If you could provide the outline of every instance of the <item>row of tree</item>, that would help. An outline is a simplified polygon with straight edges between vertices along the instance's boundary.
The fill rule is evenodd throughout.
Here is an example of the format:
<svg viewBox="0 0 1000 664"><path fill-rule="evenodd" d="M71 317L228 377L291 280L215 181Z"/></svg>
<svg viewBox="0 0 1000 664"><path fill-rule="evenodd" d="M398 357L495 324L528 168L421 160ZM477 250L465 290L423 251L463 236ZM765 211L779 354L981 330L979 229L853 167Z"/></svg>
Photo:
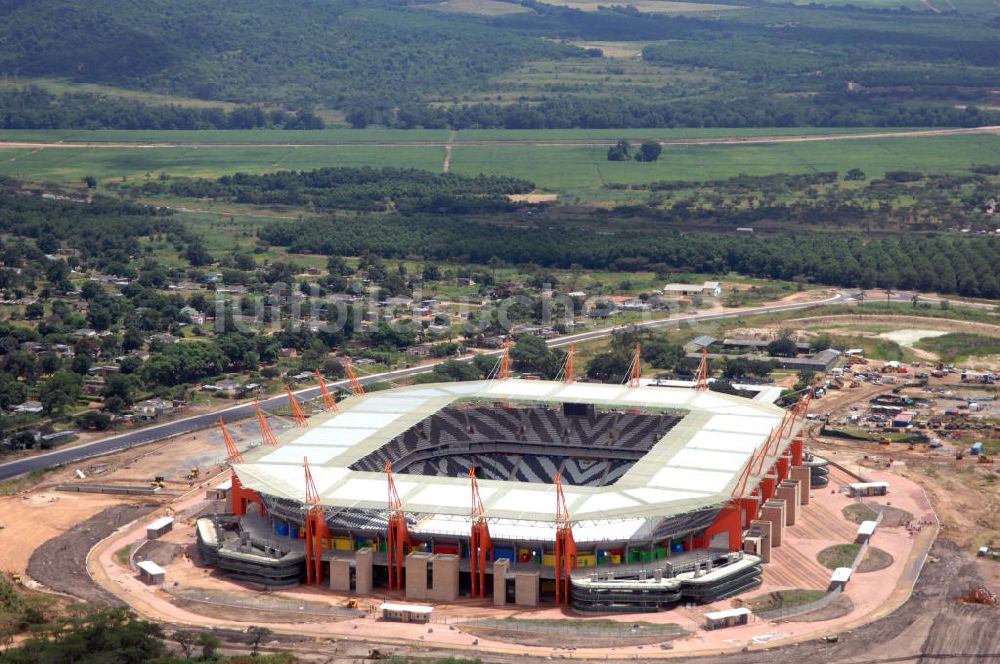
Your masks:
<svg viewBox="0 0 1000 664"><path fill-rule="evenodd" d="M0 90L0 129L16 130L79 129L158 130L263 129L313 130L325 128L325 121L310 110L301 110L291 113L281 109L266 110L259 106L240 106L230 110L220 107L201 107L172 104L152 104L134 99L93 93L73 92L55 94L36 86Z"/></svg>
<svg viewBox="0 0 1000 664"><path fill-rule="evenodd" d="M308 205L318 209L335 209L368 212L383 211L390 208L404 214L421 212L458 214L511 210L513 205L507 196L531 192L535 187L531 181L504 176L481 175L473 177L447 173L435 173L416 169L359 167L355 168L324 168L311 171L283 171L260 175L241 173L212 180L186 178L173 180L168 183L150 182L141 186L146 195L167 191L173 195L197 198L209 198L258 205Z"/></svg>
<svg viewBox="0 0 1000 664"><path fill-rule="evenodd" d="M486 263L495 258L514 263L535 263L545 267L637 270L658 268L699 273L725 273L731 271L764 278L810 281L840 286L905 288L995 298L1000 296L1000 238L962 238L953 236L888 238L868 241L858 237L795 236L788 234L768 238L667 232L619 233L611 235L578 228L505 228L501 236L494 225L452 218L414 216L406 218L386 217L274 223L260 229L259 236L269 243L290 248L293 252L348 255L370 253L392 258L412 256L416 246L425 259Z"/></svg>

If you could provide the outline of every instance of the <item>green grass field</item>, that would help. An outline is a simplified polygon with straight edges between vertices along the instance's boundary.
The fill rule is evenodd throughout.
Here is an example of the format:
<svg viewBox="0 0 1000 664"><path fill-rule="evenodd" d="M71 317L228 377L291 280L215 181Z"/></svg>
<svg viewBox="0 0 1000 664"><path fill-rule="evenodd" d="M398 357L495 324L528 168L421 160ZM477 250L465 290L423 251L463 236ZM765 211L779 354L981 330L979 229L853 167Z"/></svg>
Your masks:
<svg viewBox="0 0 1000 664"><path fill-rule="evenodd" d="M444 148L411 146L384 148L368 146L348 147L293 147L275 148L245 147L159 148L107 148L45 149L23 154L15 160L3 160L5 153L0 152L0 175L16 176L31 180L74 182L90 175L102 180L140 177L164 172L173 175L215 177L240 171L254 173L294 169L310 170L325 167L382 166L410 167L433 171L441 171L444 155Z"/></svg>
<svg viewBox="0 0 1000 664"><path fill-rule="evenodd" d="M889 170L915 170L930 173L959 172L975 164L1000 164L1000 136L968 135L795 142L771 144L667 145L658 163L608 162L604 146L544 144L550 140L601 140L618 136L671 138L667 131L539 131L535 138L538 144L471 144L467 141L495 141L498 132L463 132L451 158L451 171L466 175L486 174L509 175L531 179L541 190L592 197L605 183L640 184L663 180L707 180L731 177L739 174L802 173L860 168L872 179ZM311 169L328 166L396 166L441 171L445 151L439 146L408 145L286 146L264 147L239 144L252 135L258 140L271 134L321 134L333 137L351 133L350 129L321 132L174 132L206 137L202 147L90 147L0 151L0 174L33 180L76 181L89 174L103 180L162 173L208 177L239 171L258 173L283 169ZM108 141L156 141L165 132L94 132ZM385 140L397 131L356 132L372 141ZM238 134L230 145L211 144L229 134ZM527 141L528 132L511 132L510 141ZM446 132L417 132L425 134L447 138ZM12 131L0 137L10 139Z"/></svg>
<svg viewBox="0 0 1000 664"><path fill-rule="evenodd" d="M964 170L975 164L1000 164L1000 137L986 135L942 137L889 138L848 141L807 142L760 145L700 145L666 146L658 163L607 162L606 148L599 146L456 146L452 154L451 171L464 174L486 173L524 177L535 182L541 189L555 191L595 188L605 183L639 184L662 180L706 180L732 177L740 174L803 173L835 170L842 173L852 168L861 168L870 178L883 175L886 170L911 170L940 173Z"/></svg>

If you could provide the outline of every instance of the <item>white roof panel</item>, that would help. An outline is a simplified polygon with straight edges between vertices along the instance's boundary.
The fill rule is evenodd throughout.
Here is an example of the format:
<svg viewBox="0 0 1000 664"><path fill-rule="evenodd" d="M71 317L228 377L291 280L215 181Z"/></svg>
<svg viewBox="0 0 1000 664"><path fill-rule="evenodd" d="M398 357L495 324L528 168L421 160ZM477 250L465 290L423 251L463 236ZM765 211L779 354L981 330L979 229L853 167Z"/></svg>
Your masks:
<svg viewBox="0 0 1000 664"><path fill-rule="evenodd" d="M761 441L760 435L712 431L699 431L692 436L686 447L690 449L717 450L723 451L752 453Z"/></svg>
<svg viewBox="0 0 1000 664"><path fill-rule="evenodd" d="M485 391L490 394L498 394L516 396L539 396L548 394L553 389L551 383L546 381L518 381L514 382L506 381L498 381L495 385Z"/></svg>
<svg viewBox="0 0 1000 664"><path fill-rule="evenodd" d="M625 493L638 499L651 504L672 502L702 498L712 494L709 492L687 491L682 491L647 487L626 490Z"/></svg>
<svg viewBox="0 0 1000 664"><path fill-rule="evenodd" d="M321 426L309 430L292 441L292 443L316 446L350 447L379 431L377 428L341 428L329 426Z"/></svg>
<svg viewBox="0 0 1000 664"><path fill-rule="evenodd" d="M430 484L420 490L407 500L408 504L421 505L447 505L458 507L470 505L471 491L469 486L450 484ZM491 487L483 486L479 489L481 498L485 503L497 490Z"/></svg>
<svg viewBox="0 0 1000 664"><path fill-rule="evenodd" d="M372 479L356 477L343 482L323 496L325 499L344 500L354 502L362 501L386 503L388 492L386 479ZM417 482L396 479L394 484L401 499L417 486ZM319 489L320 494L325 494L324 490Z"/></svg>
<svg viewBox="0 0 1000 664"><path fill-rule="evenodd" d="M665 487L682 490L721 492L734 476L734 472L722 472L673 467L668 466L657 472L652 479L649 484L658 487Z"/></svg>
<svg viewBox="0 0 1000 664"><path fill-rule="evenodd" d="M426 403L427 399L408 398L398 397L371 397L361 400L351 411L364 412L403 413L414 410Z"/></svg>
<svg viewBox="0 0 1000 664"><path fill-rule="evenodd" d="M153 561L149 560L137 562L137 567L150 574L157 575L166 573L165 569Z"/></svg>
<svg viewBox="0 0 1000 664"><path fill-rule="evenodd" d="M310 464L324 464L342 451L338 448L328 446L324 447L310 446L291 445L280 447L260 459L260 463L289 463L302 465L304 456L309 459Z"/></svg>
<svg viewBox="0 0 1000 664"><path fill-rule="evenodd" d="M578 507L573 511L577 514L583 514L636 506L637 502L617 492L609 492L593 495L588 498Z"/></svg>
<svg viewBox="0 0 1000 664"><path fill-rule="evenodd" d="M631 403L642 403L672 405L677 406L685 403L693 397L693 393L689 391L660 388L646 390L631 393L623 397L623 401Z"/></svg>
<svg viewBox="0 0 1000 664"><path fill-rule="evenodd" d="M679 467L726 471L735 471L741 468L750 455L749 453L722 452L713 450L682 449L668 461L668 467Z"/></svg>
<svg viewBox="0 0 1000 664"><path fill-rule="evenodd" d="M553 395L559 399L570 401L576 399L588 401L598 401L613 400L626 391L625 387L614 385L588 384L575 383L560 390Z"/></svg>
<svg viewBox="0 0 1000 664"><path fill-rule="evenodd" d="M401 413L386 413L364 412L357 411L353 410L339 413L323 424L324 428L381 428L390 424L401 416Z"/></svg>
<svg viewBox="0 0 1000 664"><path fill-rule="evenodd" d="M739 433L767 435L780 421L770 417L748 417L724 414L719 414L711 417L703 427L704 430L725 431Z"/></svg>

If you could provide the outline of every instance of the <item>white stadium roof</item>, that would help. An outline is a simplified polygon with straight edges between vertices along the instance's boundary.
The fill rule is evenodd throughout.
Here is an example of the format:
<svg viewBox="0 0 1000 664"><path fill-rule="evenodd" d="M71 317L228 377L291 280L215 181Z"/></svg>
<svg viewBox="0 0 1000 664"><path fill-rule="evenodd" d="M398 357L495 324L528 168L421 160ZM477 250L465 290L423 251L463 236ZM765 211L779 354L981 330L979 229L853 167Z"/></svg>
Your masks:
<svg viewBox="0 0 1000 664"><path fill-rule="evenodd" d="M243 485L258 492L301 502L305 499L303 459L307 457L323 506L386 510L388 485L383 473L350 470L351 465L442 408L464 400L526 404L590 403L606 409L640 408L679 413L685 416L614 484L601 487L564 485L568 509L578 527L611 530L622 536L638 535L651 529L653 520L720 505L729 499L754 450L762 447L769 432L779 424L785 411L770 403L724 394L670 386L629 388L622 385L516 380L428 384L376 392L364 397L352 397L339 404L340 411L311 417L308 429L293 429L280 436L278 447L261 446L245 455L246 463L234 467ZM468 532L470 498L468 478L397 474L394 478L405 511L425 515L411 530L419 532L426 521L427 531L450 530ZM491 525L516 532L546 529L545 540L554 534L555 487L551 484L479 480L480 492ZM779 444L778 455L789 445L790 436ZM754 488L761 478L752 476L746 486ZM775 456L762 466L769 469Z"/></svg>

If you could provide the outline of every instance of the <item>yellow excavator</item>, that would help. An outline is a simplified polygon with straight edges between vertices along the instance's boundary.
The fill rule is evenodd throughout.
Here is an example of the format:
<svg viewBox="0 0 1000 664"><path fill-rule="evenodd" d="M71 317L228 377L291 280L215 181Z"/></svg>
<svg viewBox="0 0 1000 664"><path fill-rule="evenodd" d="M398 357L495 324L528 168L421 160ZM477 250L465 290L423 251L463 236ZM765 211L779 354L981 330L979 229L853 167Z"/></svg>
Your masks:
<svg viewBox="0 0 1000 664"><path fill-rule="evenodd" d="M355 598L348 598L344 603L344 608L355 609L359 609L359 601Z"/></svg>

